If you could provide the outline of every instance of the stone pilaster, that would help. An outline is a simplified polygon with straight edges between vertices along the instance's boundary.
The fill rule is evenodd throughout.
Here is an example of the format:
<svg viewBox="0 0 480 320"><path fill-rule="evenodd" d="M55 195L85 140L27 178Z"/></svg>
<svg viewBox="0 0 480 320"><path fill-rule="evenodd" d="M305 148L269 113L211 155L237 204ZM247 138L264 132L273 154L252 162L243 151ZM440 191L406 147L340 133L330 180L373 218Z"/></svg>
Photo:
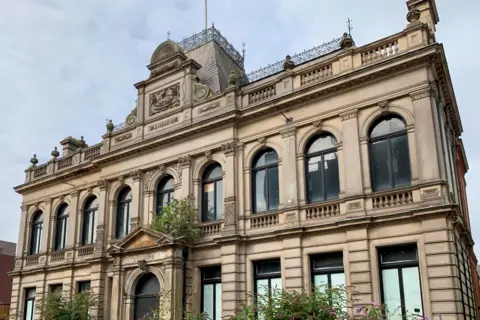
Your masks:
<svg viewBox="0 0 480 320"><path fill-rule="evenodd" d="M434 117L432 111L433 105L431 95L431 88L429 87L419 91L415 92L410 95L412 100L414 112L415 123L420 124L415 127L416 147L418 174L420 182L426 182L435 180L440 178L437 144L436 145L434 122ZM411 166L416 165L412 163Z"/></svg>
<svg viewBox="0 0 480 320"><path fill-rule="evenodd" d="M283 185L283 204L284 208L293 207L298 206L298 193L297 189L298 183L296 165L296 144L295 140L296 136L296 127L291 127L281 132L282 138L282 148L283 152L282 157L282 166L283 176L281 180Z"/></svg>
<svg viewBox="0 0 480 320"><path fill-rule="evenodd" d="M363 229L351 230L346 231L347 250L348 250L346 259L348 266L345 266L346 282L347 286L352 286L352 290L355 294L354 298L356 299L353 306L357 306L369 304L374 300L372 294L372 283L370 265L370 251L368 237L368 230L364 227Z"/></svg>
<svg viewBox="0 0 480 320"><path fill-rule="evenodd" d="M131 231L141 224L146 224L140 219L142 218L140 214L142 205L140 200L141 194L141 181L142 173L139 171L135 171L132 175L133 179L132 192L133 196L132 199L130 217L130 231Z"/></svg>
<svg viewBox="0 0 480 320"><path fill-rule="evenodd" d="M283 240L283 250L282 273L284 275L285 283L285 290L290 291L292 290L301 291L303 290L303 270L301 242L301 236L297 233L291 235L285 236Z"/></svg>
<svg viewBox="0 0 480 320"><path fill-rule="evenodd" d="M245 295L245 285L240 283L241 262L241 258L239 245L235 238L232 238L222 243L221 251L222 293L222 318L226 319L234 315L241 306L241 302Z"/></svg>
<svg viewBox="0 0 480 320"><path fill-rule="evenodd" d="M27 220L28 212L28 206L24 204L21 207L22 212L21 213L20 230L18 238L17 252L16 254L17 258L21 258L24 256L24 252L28 252L28 240L27 242L28 226Z"/></svg>
<svg viewBox="0 0 480 320"><path fill-rule="evenodd" d="M105 288L105 281L106 275L105 268L102 263L96 263L91 265L90 269L91 271L91 286L90 291L96 296L97 300L94 306L90 310L90 315L95 319L102 320L103 318L104 299L106 298L104 294Z"/></svg>
<svg viewBox="0 0 480 320"><path fill-rule="evenodd" d="M359 141L357 115L357 109L340 115L342 119L343 147L343 155L344 163L339 165L344 165L345 189L345 196L351 196L358 195L363 193L362 178L362 172Z"/></svg>
<svg viewBox="0 0 480 320"><path fill-rule="evenodd" d="M236 180L237 173L235 160L236 148L236 141L232 141L222 146L222 151L224 152L226 160L225 172L225 176L223 181L225 194L224 197L224 225L223 234L225 235L229 234L230 235L236 233L237 215L237 207L235 195L236 193Z"/></svg>
<svg viewBox="0 0 480 320"><path fill-rule="evenodd" d="M120 314L122 308L121 301L122 287L121 280L122 276L121 269L114 265L113 276L112 291L110 295L110 319L113 320L121 319ZM117 257L115 257L115 260L120 259Z"/></svg>
<svg viewBox="0 0 480 320"><path fill-rule="evenodd" d="M40 252L43 253L47 253L50 246L51 237L52 233L51 231L52 221L52 214L55 215L52 212L52 198L47 198L44 203L45 205L45 209L43 213L43 226L41 243Z"/></svg>
<svg viewBox="0 0 480 320"><path fill-rule="evenodd" d="M169 299L164 300L166 301L170 301L171 309L171 320L182 320L182 307L183 283L184 279L183 274L183 265L182 248L177 247L173 247L169 252L170 255L164 265L164 272L166 281L165 286L165 295L168 295Z"/></svg>
<svg viewBox="0 0 480 320"><path fill-rule="evenodd" d="M81 229L80 222L78 215L76 214L79 208L79 191L73 191L70 195L70 199L71 203L69 209L69 214L67 222L67 231L66 248L73 248L75 245L75 236L77 233L77 229Z"/></svg>
<svg viewBox="0 0 480 320"><path fill-rule="evenodd" d="M180 199L183 198L189 197L192 193L192 177L191 168L192 158L189 156L185 156L181 158L180 158L178 162L178 169L181 175L181 186Z"/></svg>
<svg viewBox="0 0 480 320"><path fill-rule="evenodd" d="M100 194L98 199L99 203L96 232L95 247L94 255L97 257L103 256L105 247L105 239L106 221L108 214L107 210L108 206L108 196L107 198L108 183L105 179L99 182L99 188Z"/></svg>

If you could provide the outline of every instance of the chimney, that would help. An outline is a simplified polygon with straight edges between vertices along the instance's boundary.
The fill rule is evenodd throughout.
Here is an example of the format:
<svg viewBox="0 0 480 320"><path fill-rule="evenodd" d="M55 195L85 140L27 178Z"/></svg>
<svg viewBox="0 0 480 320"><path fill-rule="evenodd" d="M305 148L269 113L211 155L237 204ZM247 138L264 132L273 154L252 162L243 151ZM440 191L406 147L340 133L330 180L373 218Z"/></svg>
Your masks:
<svg viewBox="0 0 480 320"><path fill-rule="evenodd" d="M433 36L436 30L435 26L439 21L439 17L436 5L435 0L407 0L407 6L409 11L407 16L414 16L419 15L419 21L428 25L430 31Z"/></svg>
<svg viewBox="0 0 480 320"><path fill-rule="evenodd" d="M86 147L86 145L82 135L80 140L73 138L70 136L66 137L68 138L63 139L60 143L62 146L62 156L64 157L76 152L78 148Z"/></svg>

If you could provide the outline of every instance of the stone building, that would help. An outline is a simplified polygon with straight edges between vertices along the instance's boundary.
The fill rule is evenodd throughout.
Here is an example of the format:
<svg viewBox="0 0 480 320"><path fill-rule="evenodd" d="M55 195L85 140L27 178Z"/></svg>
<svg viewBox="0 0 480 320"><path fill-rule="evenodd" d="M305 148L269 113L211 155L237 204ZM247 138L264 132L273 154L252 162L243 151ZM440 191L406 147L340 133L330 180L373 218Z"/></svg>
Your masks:
<svg viewBox="0 0 480 320"><path fill-rule="evenodd" d="M26 173L25 183L14 188L23 197L17 257L13 274L12 313L22 312L27 320L39 317L32 304L49 290L89 290L99 296L99 303L90 313L100 319L137 319L157 301L156 294L170 297L172 318L180 319L186 310L206 311L215 319L226 318L240 308L248 294L279 287L289 290L311 290L316 283L353 286L358 304L384 301L391 309L414 311L431 319L477 319L478 275L471 269L476 263L468 217L464 176L468 168L461 138L462 126L442 43L436 41L435 27L439 20L435 0L408 0L406 29L369 44L357 47L348 33L330 42L250 74L244 72L244 57L213 27L178 43L168 40L157 47L148 66L150 77L135 84L138 91L137 104L120 126L109 123L100 143L88 146L84 140L69 137L61 141L62 154L55 149L49 162L38 166L35 155ZM198 210L198 225L203 236L187 251L183 244L147 228L154 217L170 199L190 197Z"/></svg>

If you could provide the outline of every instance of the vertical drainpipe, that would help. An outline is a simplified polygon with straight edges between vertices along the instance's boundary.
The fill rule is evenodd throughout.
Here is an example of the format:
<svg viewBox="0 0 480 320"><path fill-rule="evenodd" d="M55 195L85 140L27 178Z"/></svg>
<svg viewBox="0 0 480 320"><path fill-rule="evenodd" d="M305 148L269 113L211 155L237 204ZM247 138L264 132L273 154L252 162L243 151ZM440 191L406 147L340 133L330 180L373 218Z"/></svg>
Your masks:
<svg viewBox="0 0 480 320"><path fill-rule="evenodd" d="M186 300L187 282L187 277L186 272L187 268L188 254L189 256L188 248L184 247L182 251L183 263L183 278L182 307L182 319L186 319L186 306L187 298Z"/></svg>

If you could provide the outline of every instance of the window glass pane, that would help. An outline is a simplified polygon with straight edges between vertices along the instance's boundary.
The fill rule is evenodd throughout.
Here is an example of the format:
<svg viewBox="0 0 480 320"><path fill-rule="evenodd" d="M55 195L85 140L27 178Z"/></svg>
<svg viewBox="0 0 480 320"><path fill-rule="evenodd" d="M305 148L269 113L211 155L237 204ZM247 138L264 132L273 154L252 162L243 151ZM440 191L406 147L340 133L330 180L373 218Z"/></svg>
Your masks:
<svg viewBox="0 0 480 320"><path fill-rule="evenodd" d="M84 215L83 232L83 239L84 244L87 244L91 243L91 228L92 230L91 223L91 214L92 213L88 212Z"/></svg>
<svg viewBox="0 0 480 320"><path fill-rule="evenodd" d="M323 274L319 275L315 275L314 278L314 285L319 292L324 292L326 289L328 285L328 275L326 274Z"/></svg>
<svg viewBox="0 0 480 320"><path fill-rule="evenodd" d="M317 156L309 159L308 162L308 175L307 179L309 196L309 201L314 202L323 201L324 197L325 191L323 187L324 183L323 182L323 172L322 167L321 156Z"/></svg>
<svg viewBox="0 0 480 320"><path fill-rule="evenodd" d="M203 281L204 280L216 280L214 279L220 280L221 278L221 267L219 266L212 266L214 267L210 267L202 268Z"/></svg>
<svg viewBox="0 0 480 320"><path fill-rule="evenodd" d="M64 223L63 219L58 219L57 221L55 237L55 250L58 250L63 249L63 240L64 236L63 231Z"/></svg>
<svg viewBox="0 0 480 320"><path fill-rule="evenodd" d="M214 320L221 320L222 312L222 285L221 283L217 283L216 286L215 291L216 289L215 296L215 312L216 312Z"/></svg>
<svg viewBox="0 0 480 320"><path fill-rule="evenodd" d="M278 159L277 153L272 149L267 149L269 150L264 151L256 160L253 166L254 168L257 167L261 167L266 165L273 164L277 163Z"/></svg>
<svg viewBox="0 0 480 320"><path fill-rule="evenodd" d="M29 320L33 320L34 310L34 300L28 300L26 304L26 315L25 319Z"/></svg>
<svg viewBox="0 0 480 320"><path fill-rule="evenodd" d="M331 274L331 286L334 287L341 286L345 286L345 274L343 273L335 273Z"/></svg>
<svg viewBox="0 0 480 320"><path fill-rule="evenodd" d="M392 161L394 182L396 187L401 186L406 186L410 185L411 178L410 167L409 151L408 144L408 138L406 134L402 136L393 138L391 139Z"/></svg>
<svg viewBox="0 0 480 320"><path fill-rule="evenodd" d="M390 117L391 118L386 118L377 124L376 125L371 132L370 136L373 137L377 137L391 133L397 132L401 131L405 129L405 125L403 121L398 118Z"/></svg>
<svg viewBox="0 0 480 320"><path fill-rule="evenodd" d="M257 295L265 295L268 291L268 279L258 279L256 282L256 289Z"/></svg>
<svg viewBox="0 0 480 320"><path fill-rule="evenodd" d="M275 168L269 168L268 171L268 210L274 210L278 209L279 199L279 190L278 171L278 167L273 167Z"/></svg>
<svg viewBox="0 0 480 320"><path fill-rule="evenodd" d="M390 175L389 162L390 164L388 145L388 140L374 142L370 144L370 150L372 177L372 186L375 191L389 189L393 186L390 180Z"/></svg>
<svg viewBox="0 0 480 320"><path fill-rule="evenodd" d="M384 249L380 251L381 264L388 264L402 262L414 262L418 261L417 253L417 249L415 245L411 245L409 246L401 246L389 248Z"/></svg>
<svg viewBox="0 0 480 320"><path fill-rule="evenodd" d="M125 234L125 221L127 213L127 204L125 203L121 203L123 204L118 204L116 222L117 229L116 232L116 237L119 238L123 237Z"/></svg>
<svg viewBox="0 0 480 320"><path fill-rule="evenodd" d="M339 176L338 163L337 152L324 155L324 163L326 191L326 199L328 200L333 199L337 199L339 194Z"/></svg>
<svg viewBox="0 0 480 320"><path fill-rule="evenodd" d="M314 270L318 270L333 269L337 270L339 269L343 269L343 253L341 252L336 252L332 253L328 253L320 255L314 256L312 257L313 265Z"/></svg>
<svg viewBox="0 0 480 320"><path fill-rule="evenodd" d="M174 182L173 178L169 177L165 178L164 178L159 185L159 192L173 189L174 187Z"/></svg>
<svg viewBox="0 0 480 320"><path fill-rule="evenodd" d="M216 212L215 219L218 220L222 218L223 210L223 205L222 186L222 180L220 180L215 183L216 184L215 189L216 187Z"/></svg>
<svg viewBox="0 0 480 320"><path fill-rule="evenodd" d="M398 274L398 269L387 269L382 271L383 291L384 303L388 310L389 315L388 319L397 320L395 319L402 320L401 305L401 301L400 288Z"/></svg>
<svg viewBox="0 0 480 320"><path fill-rule="evenodd" d="M330 135L325 135L315 139L315 140L310 146L308 149L307 154L309 154L326 150L333 148L336 146L336 141L334 137Z"/></svg>
<svg viewBox="0 0 480 320"><path fill-rule="evenodd" d="M78 292L83 293L90 291L90 281L81 281L83 282L78 282Z"/></svg>
<svg viewBox="0 0 480 320"><path fill-rule="evenodd" d="M423 315L422 301L420 283L418 267L410 267L408 268L403 268L402 270L403 286L404 294L405 308L411 312L414 312L415 308L420 310L419 314Z"/></svg>
<svg viewBox="0 0 480 320"><path fill-rule="evenodd" d="M96 236L97 218L97 213L98 212L94 211L92 213L92 222L93 220L92 227L92 235L91 239L92 239L91 243L94 243L96 240Z"/></svg>
<svg viewBox="0 0 480 320"><path fill-rule="evenodd" d="M212 318L214 314L213 312L214 308L214 284L207 284L203 286L203 312L207 314L209 318Z"/></svg>
<svg viewBox="0 0 480 320"><path fill-rule="evenodd" d="M204 220L206 221L210 221L215 219L215 184L213 181L212 183L204 184L203 188L204 193L203 200L203 212Z"/></svg>
<svg viewBox="0 0 480 320"><path fill-rule="evenodd" d="M222 176L222 167L218 164L212 164L214 165L210 165L205 171L203 177L203 181L204 181L221 178Z"/></svg>
<svg viewBox="0 0 480 320"><path fill-rule="evenodd" d="M255 189L254 210L256 212L262 212L267 210L266 201L266 172L265 170L262 170L255 172Z"/></svg>
<svg viewBox="0 0 480 320"><path fill-rule="evenodd" d="M281 291L282 289L282 279L280 278L272 278L271 281L271 288L272 292L277 291Z"/></svg>
<svg viewBox="0 0 480 320"><path fill-rule="evenodd" d="M281 272L281 269L280 260L271 260L273 261L268 261L258 262L254 265L256 266L255 273L257 275L265 275L279 273Z"/></svg>

